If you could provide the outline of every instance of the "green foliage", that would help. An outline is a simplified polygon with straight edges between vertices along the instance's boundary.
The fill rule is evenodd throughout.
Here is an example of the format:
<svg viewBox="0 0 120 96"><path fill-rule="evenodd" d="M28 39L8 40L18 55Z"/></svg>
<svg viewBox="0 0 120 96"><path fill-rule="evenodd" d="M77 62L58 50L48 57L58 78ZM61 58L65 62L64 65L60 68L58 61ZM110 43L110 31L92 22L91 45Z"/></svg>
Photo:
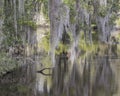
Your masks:
<svg viewBox="0 0 120 96"><path fill-rule="evenodd" d="M89 45L84 41L86 40L81 40L79 43L79 49L80 47L81 51L86 52L91 52L96 50L98 46L98 44L96 43L92 43L94 44Z"/></svg>
<svg viewBox="0 0 120 96"><path fill-rule="evenodd" d="M70 9L70 21L71 23L75 23L76 22L75 18L76 14L75 8L72 6L75 6L71 4Z"/></svg>
<svg viewBox="0 0 120 96"><path fill-rule="evenodd" d="M75 8L75 0L65 0L63 1L67 6L68 4L68 6L70 10L70 22L73 23L75 22L76 11Z"/></svg>
<svg viewBox="0 0 120 96"><path fill-rule="evenodd" d="M113 1L112 7L112 11L116 13L120 11L120 0L116 0L116 2Z"/></svg>
<svg viewBox="0 0 120 96"><path fill-rule="evenodd" d="M119 26L120 26L120 18L116 20L116 25Z"/></svg>
<svg viewBox="0 0 120 96"><path fill-rule="evenodd" d="M94 10L93 8L92 1L93 0L86 0L88 1L80 0L81 9L82 8L86 10L87 10L87 12L92 14Z"/></svg>
<svg viewBox="0 0 120 96"><path fill-rule="evenodd" d="M51 62L50 56L45 56L44 58L43 56L42 62L41 60L42 64L45 64L43 65L44 67L45 68L51 68L52 65Z"/></svg>
<svg viewBox="0 0 120 96"><path fill-rule="evenodd" d="M70 4L71 1L74 1L72 0L64 0L62 1L66 4Z"/></svg>
<svg viewBox="0 0 120 96"><path fill-rule="evenodd" d="M33 28L34 30L38 27L37 26L35 22L31 20L32 21L26 20L22 20L22 19L18 21L18 25L19 24L23 26L27 26Z"/></svg>
<svg viewBox="0 0 120 96"><path fill-rule="evenodd" d="M4 74L8 71L12 70L16 67L17 63L17 61L9 56L4 52L0 52L1 53L0 56L0 76Z"/></svg>
<svg viewBox="0 0 120 96"><path fill-rule="evenodd" d="M15 36L16 38L15 33L14 26L12 22L13 21L9 19L11 18L7 19L8 20L4 21L3 30L5 37L4 42L3 40L3 44L8 45L9 46L14 44L14 40L15 42L16 40Z"/></svg>
<svg viewBox="0 0 120 96"><path fill-rule="evenodd" d="M3 16L3 10L4 9L0 8L0 18L4 17Z"/></svg>
<svg viewBox="0 0 120 96"><path fill-rule="evenodd" d="M40 3L41 5L40 7L45 17L48 19L48 0L25 0L25 6L24 4L25 9L25 13L21 15L23 16L21 17L20 18L17 13L17 16L19 17L15 18L17 19L18 29L18 33L17 35L15 31L14 20L14 7L7 3L9 3L8 0L5 1L7 2L4 6L4 12L5 18L3 28L5 38L3 43L7 46L10 46L15 44L15 42L17 42L21 43L22 41L21 37L20 39L21 31L21 26L28 27L29 27L35 30L37 28L36 24L33 20L33 17L36 11L35 8L37 3ZM112 0L107 0L107 6L101 6L98 4L96 5L99 5L95 8L99 8L97 10L97 15L102 16L100 17L105 17L109 10L110 9L111 9L112 15L111 15L109 23L113 25L114 23L115 25L115 20L117 19L116 14L120 9L120 5L119 0L116 0L115 2ZM76 4L77 0L62 0L64 4L68 6L70 10L70 23L74 24L74 23L78 22L78 25L81 30L88 29L90 29L81 21L76 20L76 17L78 10L76 10ZM93 10L93 1L95 0L80 0L80 6L81 8L86 10L88 13L92 13L91 16L95 10L94 8ZM49 48L49 42L50 36L49 31L42 39L42 44L40 43L41 44L40 47L44 49L45 52L48 52ZM57 54L61 53L63 50L67 50L68 48L68 46L61 43L60 43L57 48L56 53ZM82 38L80 47L85 49L86 51L87 45L83 43L85 43L84 38ZM97 41L98 36L99 35L95 32L92 33L93 37L93 42L96 41ZM0 11L0 15L1 15L3 10L1 8ZM73 40L72 36L70 36L71 41ZM118 25L120 25L119 20L117 22ZM23 30L22 28L22 32L25 32L24 28ZM99 1L100 0L97 0L97 4ZM18 6L16 10L18 11L18 10ZM63 9L63 11L61 10L63 13L64 11ZM94 20L92 21L95 21L95 19L93 18ZM20 12L16 12L18 13Z"/></svg>
<svg viewBox="0 0 120 96"><path fill-rule="evenodd" d="M78 45L81 50L81 51L86 52L91 52L96 50L98 46L98 39L97 41L98 37L97 38L98 34L96 32L92 32L92 36L94 39L93 38L93 43L91 44L86 43L84 33L82 31L81 35L80 39L81 38L79 41L79 44Z"/></svg>
<svg viewBox="0 0 120 96"><path fill-rule="evenodd" d="M93 31L92 34L93 41L94 43L98 43L98 32Z"/></svg>
<svg viewBox="0 0 120 96"><path fill-rule="evenodd" d="M50 46L49 42L50 36L50 32L46 32L45 36L42 38L42 42L39 44L40 48L41 48L46 52L50 51L49 50L49 44Z"/></svg>
<svg viewBox="0 0 120 96"><path fill-rule="evenodd" d="M27 93L29 90L28 86L22 85L17 85L16 88L17 86L16 90L17 88L18 92L23 93Z"/></svg>
<svg viewBox="0 0 120 96"><path fill-rule="evenodd" d="M5 1L4 0L0 0L0 19L4 19L4 3Z"/></svg>
<svg viewBox="0 0 120 96"><path fill-rule="evenodd" d="M33 20L33 17L35 13L34 7L36 6L34 4L35 0L25 0L25 6L24 4L25 10L24 9L25 13L19 16L19 10L17 4L18 6L18 1L16 4L17 8L16 9L17 12L16 17L15 19L14 12L14 6L13 8L14 3L12 1L10 5L8 0L6 0L4 6L4 22L3 29L3 33L5 37L3 41L3 44L6 46L11 46L15 44L15 42L20 43L22 43L22 35L25 34L26 30L25 31L25 27L29 27L34 30L37 28L36 24ZM15 25L15 21L13 20L17 19L17 33L16 30ZM21 28L22 26L22 30Z"/></svg>
<svg viewBox="0 0 120 96"><path fill-rule="evenodd" d="M105 6L103 6L99 8L98 15L102 17L105 17L107 13L107 10Z"/></svg>
<svg viewBox="0 0 120 96"><path fill-rule="evenodd" d="M5 37L4 41L3 42L4 45L7 46L13 45L13 44L15 40L15 36L16 38L15 34L15 30L14 25L13 21L14 23L13 12L12 8L10 4L8 5L7 6L8 2L6 0L4 8L4 16L5 14L3 27L2 30L3 28L3 33Z"/></svg>
<svg viewBox="0 0 120 96"><path fill-rule="evenodd" d="M32 0L25 0L25 14L24 14L27 20L32 20L34 18L32 17L34 14L34 3L33 5L34 1Z"/></svg>
<svg viewBox="0 0 120 96"><path fill-rule="evenodd" d="M56 54L59 54L63 52L63 51L67 52L69 47L68 45L64 45L61 41L55 51Z"/></svg>
<svg viewBox="0 0 120 96"><path fill-rule="evenodd" d="M2 43L3 43L3 45L7 46L5 47L13 46L16 42L21 43L22 43L21 39L18 35L16 39L16 34L13 23L11 22L12 20L9 21L9 19L7 22L7 18L5 22L4 20L3 28L2 28L4 33L3 33L5 37Z"/></svg>
<svg viewBox="0 0 120 96"><path fill-rule="evenodd" d="M48 52L50 49L50 43L49 45L50 41L49 43L50 37L50 32L47 32L43 35L46 35L40 40L42 40L40 44L39 43L39 47L45 51L46 52ZM67 51L69 47L69 44L66 44L66 45L61 42L60 42L57 47L55 51L56 54L59 54L64 51ZM72 35L71 37L69 33L68 35L70 36L70 41L72 39Z"/></svg>
<svg viewBox="0 0 120 96"><path fill-rule="evenodd" d="M48 0L42 0L42 5L43 3L42 10L42 11L46 19L48 19Z"/></svg>
<svg viewBox="0 0 120 96"><path fill-rule="evenodd" d="M109 22L111 25L115 25L117 23L115 22L118 17L117 18L116 14L113 13L110 18Z"/></svg>

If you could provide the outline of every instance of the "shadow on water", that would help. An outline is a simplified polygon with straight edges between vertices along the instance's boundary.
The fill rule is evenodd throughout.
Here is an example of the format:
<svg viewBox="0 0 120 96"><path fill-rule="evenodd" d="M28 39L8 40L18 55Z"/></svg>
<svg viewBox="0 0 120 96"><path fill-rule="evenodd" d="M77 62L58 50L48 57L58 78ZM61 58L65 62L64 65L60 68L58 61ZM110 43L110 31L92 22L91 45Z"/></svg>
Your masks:
<svg viewBox="0 0 120 96"><path fill-rule="evenodd" d="M119 85L116 79L118 79L116 73L120 71L115 72L115 71L120 69L116 69L117 67L112 68L114 67L112 66L118 66L120 60L116 59L112 59L108 56L93 56L90 54L80 58L79 59L76 63L72 64L71 64L67 58L63 58L63 55L57 56L57 62L55 68L49 70L53 71L52 72L52 74L47 76L43 74L39 73L37 73L35 69L35 65L27 65L21 68L14 70L15 71L1 78L0 79L0 96L119 96Z"/></svg>

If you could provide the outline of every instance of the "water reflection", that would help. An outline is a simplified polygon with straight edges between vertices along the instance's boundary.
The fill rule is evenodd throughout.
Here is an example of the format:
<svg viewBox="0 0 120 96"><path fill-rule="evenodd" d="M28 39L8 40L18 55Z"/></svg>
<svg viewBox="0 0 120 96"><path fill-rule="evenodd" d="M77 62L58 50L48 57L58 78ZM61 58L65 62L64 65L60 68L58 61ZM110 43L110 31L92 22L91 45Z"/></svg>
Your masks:
<svg viewBox="0 0 120 96"><path fill-rule="evenodd" d="M80 57L74 64L71 64L67 58L66 59L61 57L61 55L56 58L57 59L57 63L54 69L50 69L48 72L52 74L50 75L46 75L39 73L36 72L34 64L25 66L16 70L13 72L1 78L0 79L0 96L47 96L119 96L119 77L118 79L119 74L116 74L119 72L119 68L118 68L120 60L118 59L112 59L108 56L93 56L88 54L84 57Z"/></svg>
<svg viewBox="0 0 120 96"><path fill-rule="evenodd" d="M107 56L98 56L94 58L95 57L89 56L87 56L79 60L79 62L75 63L72 66L66 59L66 61L60 58L59 57L58 62L53 70L53 72L51 80L52 84L48 92L47 90L47 86L48 82L44 82L44 88L46 88L46 91L41 95L39 96L115 96L113 95L117 93L117 87L118 89L117 83L115 79L115 74L112 69L111 66L112 63L109 61L112 59Z"/></svg>
<svg viewBox="0 0 120 96"><path fill-rule="evenodd" d="M35 86L34 82L35 78L35 66L33 64L29 64L25 66L23 66L20 68L16 69L13 71L7 74L0 78L0 96L36 96L34 95L35 91Z"/></svg>
<svg viewBox="0 0 120 96"><path fill-rule="evenodd" d="M98 67L96 70L95 82L93 84L93 96L113 96L116 90L117 86L116 85L114 73L113 74L112 69L110 63L110 58L107 56L103 57L99 57L98 62L99 62L97 67Z"/></svg>

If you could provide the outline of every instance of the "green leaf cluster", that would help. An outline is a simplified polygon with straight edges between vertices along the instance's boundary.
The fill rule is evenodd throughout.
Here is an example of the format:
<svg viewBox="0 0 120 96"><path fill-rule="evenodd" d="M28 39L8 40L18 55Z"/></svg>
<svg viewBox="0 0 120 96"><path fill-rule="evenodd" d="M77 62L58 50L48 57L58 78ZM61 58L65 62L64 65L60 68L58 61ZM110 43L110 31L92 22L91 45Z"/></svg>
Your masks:
<svg viewBox="0 0 120 96"><path fill-rule="evenodd" d="M107 8L104 6L103 6L99 8L98 15L102 17L105 17L107 13Z"/></svg>
<svg viewBox="0 0 120 96"><path fill-rule="evenodd" d="M27 26L32 28L35 29L37 28L37 26L35 22L31 20L32 21L26 20L22 20L22 19L18 21L18 25L19 24L23 26Z"/></svg>

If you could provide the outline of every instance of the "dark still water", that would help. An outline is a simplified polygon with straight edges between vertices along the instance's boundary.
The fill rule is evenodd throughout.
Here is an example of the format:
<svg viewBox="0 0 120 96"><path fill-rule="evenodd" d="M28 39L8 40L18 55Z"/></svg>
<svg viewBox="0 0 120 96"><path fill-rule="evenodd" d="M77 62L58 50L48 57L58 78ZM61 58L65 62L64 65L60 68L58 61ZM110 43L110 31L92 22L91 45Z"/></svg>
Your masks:
<svg viewBox="0 0 120 96"><path fill-rule="evenodd" d="M85 55L87 56L80 57L74 64L70 64L69 62L64 59L60 58L57 63L55 67L56 68L50 69L52 68L48 67L46 69L44 65L36 64L30 64L18 69L14 70L13 72L9 73L1 78L0 79L0 96L120 96L120 59L115 57L103 56L91 56ZM44 69L40 72L36 70L41 70L42 69Z"/></svg>

